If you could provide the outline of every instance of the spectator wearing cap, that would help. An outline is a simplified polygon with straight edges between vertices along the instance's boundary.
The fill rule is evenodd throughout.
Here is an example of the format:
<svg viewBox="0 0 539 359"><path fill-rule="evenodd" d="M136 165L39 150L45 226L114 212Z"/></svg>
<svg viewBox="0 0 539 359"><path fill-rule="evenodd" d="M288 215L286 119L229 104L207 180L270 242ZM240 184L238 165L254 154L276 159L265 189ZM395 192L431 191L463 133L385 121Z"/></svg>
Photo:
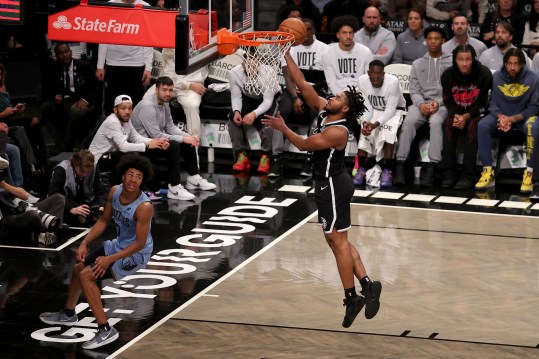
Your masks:
<svg viewBox="0 0 539 359"><path fill-rule="evenodd" d="M413 104L408 109L408 113L402 125L399 137L399 147L397 153L397 164L393 184L404 184L405 180L404 173L404 163L407 159L410 151L411 144L416 135L417 129L426 124L430 124L430 140L428 154L430 161L424 174L421 178L421 186L433 186L435 168L442 158L443 132L443 123L447 116L447 110L443 103L441 79L442 73L452 65L452 55L442 52L442 46L445 41L445 31L438 27L431 26L425 30L424 34L426 39L428 52L422 57L413 62L410 77L410 93Z"/></svg>
<svg viewBox="0 0 539 359"><path fill-rule="evenodd" d="M130 121L133 107L133 102L130 96L126 95L120 95L115 98L114 102L113 113L108 116L103 122L96 133L90 145L89 150L94 156L96 165L105 154L109 153L120 152L124 153L133 152L144 152L150 149L161 149L166 150L169 145L168 140L164 138L157 138L153 139L142 136L135 130Z"/></svg>

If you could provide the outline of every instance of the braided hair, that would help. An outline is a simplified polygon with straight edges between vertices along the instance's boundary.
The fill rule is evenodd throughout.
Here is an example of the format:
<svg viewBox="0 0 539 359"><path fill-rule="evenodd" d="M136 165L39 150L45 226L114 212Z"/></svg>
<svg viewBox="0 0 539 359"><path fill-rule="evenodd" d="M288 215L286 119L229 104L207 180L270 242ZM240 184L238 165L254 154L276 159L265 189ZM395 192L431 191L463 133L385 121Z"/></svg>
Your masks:
<svg viewBox="0 0 539 359"><path fill-rule="evenodd" d="M350 130L354 132L359 131L359 118L364 114L367 109L364 103L364 98L362 94L356 86L352 86L348 85L348 90L344 92L347 98L348 102L349 109L350 109L346 115L347 124Z"/></svg>

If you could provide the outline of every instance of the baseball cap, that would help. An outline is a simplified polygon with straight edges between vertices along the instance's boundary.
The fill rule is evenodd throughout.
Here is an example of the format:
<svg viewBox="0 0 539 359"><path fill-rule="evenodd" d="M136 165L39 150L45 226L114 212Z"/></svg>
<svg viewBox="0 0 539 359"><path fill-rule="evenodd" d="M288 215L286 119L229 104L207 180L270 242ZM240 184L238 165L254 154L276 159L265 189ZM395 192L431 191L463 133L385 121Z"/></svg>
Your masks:
<svg viewBox="0 0 539 359"><path fill-rule="evenodd" d="M127 95L120 95L116 97L114 101L114 106L117 106L124 102L128 102L132 104L133 104L131 97Z"/></svg>

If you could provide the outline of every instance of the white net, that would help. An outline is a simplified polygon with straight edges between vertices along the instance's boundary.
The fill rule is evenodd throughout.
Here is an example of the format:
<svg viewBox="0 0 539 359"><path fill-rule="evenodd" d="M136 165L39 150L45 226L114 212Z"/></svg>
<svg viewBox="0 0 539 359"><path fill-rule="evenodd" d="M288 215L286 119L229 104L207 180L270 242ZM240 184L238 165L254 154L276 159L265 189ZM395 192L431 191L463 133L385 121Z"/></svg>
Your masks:
<svg viewBox="0 0 539 359"><path fill-rule="evenodd" d="M281 60L292 44L294 39L293 35L284 33L271 33L267 34L261 33L251 33L252 35L242 38L246 40L253 40L261 43L257 46L249 45L240 45L240 48L243 52L244 62L244 66L249 82L243 85L248 92L261 95L267 91L277 92L280 88L278 73L281 66Z"/></svg>

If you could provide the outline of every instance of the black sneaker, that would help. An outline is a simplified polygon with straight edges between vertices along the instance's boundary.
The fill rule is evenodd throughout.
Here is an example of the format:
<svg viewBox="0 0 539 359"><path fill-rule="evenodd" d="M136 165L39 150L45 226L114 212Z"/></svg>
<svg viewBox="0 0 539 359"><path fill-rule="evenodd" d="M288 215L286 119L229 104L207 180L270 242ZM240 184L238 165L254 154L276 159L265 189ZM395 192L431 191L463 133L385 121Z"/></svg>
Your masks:
<svg viewBox="0 0 539 359"><path fill-rule="evenodd" d="M420 182L421 186L428 187L432 187L434 183L435 168L435 164L429 163L426 168L426 170L422 177L421 175Z"/></svg>
<svg viewBox="0 0 539 359"><path fill-rule="evenodd" d="M365 296L365 306L366 304L365 313L365 317L368 319L372 319L377 313L379 309L380 305L380 301L379 301L382 289L382 284L378 281L370 281L367 288L362 294Z"/></svg>
<svg viewBox="0 0 539 359"><path fill-rule="evenodd" d="M304 162L301 169L300 175L304 177L311 177L312 175L312 164L310 160L308 160Z"/></svg>
<svg viewBox="0 0 539 359"><path fill-rule="evenodd" d="M446 189L452 187L455 181L455 175L453 171L445 171L444 173L444 177L441 183L441 187Z"/></svg>
<svg viewBox="0 0 539 359"><path fill-rule="evenodd" d="M459 181L455 184L453 188L458 190L462 189L466 189L473 188L475 183L474 182L471 178L463 176L464 177L461 177Z"/></svg>
<svg viewBox="0 0 539 359"><path fill-rule="evenodd" d="M346 328L350 327L361 310L365 304L365 298L362 296L357 296L350 298L343 300L343 304L346 308L345 316L341 325Z"/></svg>
<svg viewBox="0 0 539 359"><path fill-rule="evenodd" d="M404 185L406 181L405 178L404 162L397 162L397 164L395 168L395 172L393 178L393 185Z"/></svg>
<svg viewBox="0 0 539 359"><path fill-rule="evenodd" d="M280 159L276 158L273 158L271 162L269 175L267 176L272 177L277 177L281 176L282 172L282 162Z"/></svg>

